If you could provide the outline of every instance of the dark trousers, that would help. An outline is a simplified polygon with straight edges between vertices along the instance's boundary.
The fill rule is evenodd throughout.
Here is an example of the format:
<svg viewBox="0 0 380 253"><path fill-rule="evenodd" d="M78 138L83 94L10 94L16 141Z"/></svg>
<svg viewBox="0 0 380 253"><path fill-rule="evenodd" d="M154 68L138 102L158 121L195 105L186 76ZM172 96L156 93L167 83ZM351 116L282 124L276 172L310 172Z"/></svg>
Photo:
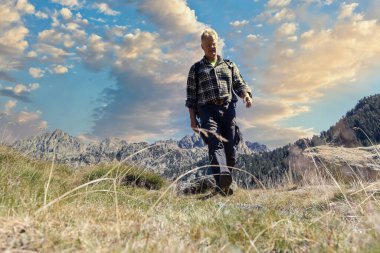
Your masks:
<svg viewBox="0 0 380 253"><path fill-rule="evenodd" d="M230 173L230 169L226 166L234 167L236 160L236 150L234 142L235 136L235 124L236 112L235 110L236 104L231 102L224 105L207 104L199 108L198 107L201 123L201 127L208 130L208 145L209 157L211 166L207 170L207 175L213 175L218 183L218 175L214 174ZM228 141L221 141L214 133L223 137Z"/></svg>

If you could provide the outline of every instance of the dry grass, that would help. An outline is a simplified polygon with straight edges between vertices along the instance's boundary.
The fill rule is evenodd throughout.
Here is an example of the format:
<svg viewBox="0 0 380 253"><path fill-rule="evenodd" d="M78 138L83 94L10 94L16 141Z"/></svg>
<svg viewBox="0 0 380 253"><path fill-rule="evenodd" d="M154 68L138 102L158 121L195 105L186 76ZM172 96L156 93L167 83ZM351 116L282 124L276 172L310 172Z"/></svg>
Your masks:
<svg viewBox="0 0 380 253"><path fill-rule="evenodd" d="M198 200L193 196L177 195L167 183L163 188L154 190L123 185L121 178L130 168L117 165L106 167L95 167L77 171L62 165L38 162L28 160L8 148L0 147L0 251L21 252L200 252L379 252L380 216L380 182L359 182L352 184L339 184L313 185L284 185L275 189L237 190L233 196L227 198L218 196L205 201Z"/></svg>

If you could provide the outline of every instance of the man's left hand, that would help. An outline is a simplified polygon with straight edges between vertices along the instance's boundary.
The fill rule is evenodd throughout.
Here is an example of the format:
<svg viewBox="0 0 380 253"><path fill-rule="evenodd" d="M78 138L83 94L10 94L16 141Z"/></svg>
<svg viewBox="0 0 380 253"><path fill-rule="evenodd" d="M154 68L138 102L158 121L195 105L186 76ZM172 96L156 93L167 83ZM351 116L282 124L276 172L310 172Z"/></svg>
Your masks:
<svg viewBox="0 0 380 253"><path fill-rule="evenodd" d="M246 108L250 108L252 105L252 98L247 94L246 94L243 99L243 101L246 105Z"/></svg>

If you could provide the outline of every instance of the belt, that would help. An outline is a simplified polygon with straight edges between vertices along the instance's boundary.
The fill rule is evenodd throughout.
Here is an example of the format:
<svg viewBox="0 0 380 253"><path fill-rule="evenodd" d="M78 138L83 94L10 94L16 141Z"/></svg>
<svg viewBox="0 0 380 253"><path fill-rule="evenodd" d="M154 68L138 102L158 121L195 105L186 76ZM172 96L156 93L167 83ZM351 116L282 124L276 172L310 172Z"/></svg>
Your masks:
<svg viewBox="0 0 380 253"><path fill-rule="evenodd" d="M215 105L223 105L227 104L227 99L225 98L220 98L212 100L211 99L211 103Z"/></svg>
<svg viewBox="0 0 380 253"><path fill-rule="evenodd" d="M208 102L208 104L220 105L224 105L227 104L227 99L223 98L221 99L215 99Z"/></svg>

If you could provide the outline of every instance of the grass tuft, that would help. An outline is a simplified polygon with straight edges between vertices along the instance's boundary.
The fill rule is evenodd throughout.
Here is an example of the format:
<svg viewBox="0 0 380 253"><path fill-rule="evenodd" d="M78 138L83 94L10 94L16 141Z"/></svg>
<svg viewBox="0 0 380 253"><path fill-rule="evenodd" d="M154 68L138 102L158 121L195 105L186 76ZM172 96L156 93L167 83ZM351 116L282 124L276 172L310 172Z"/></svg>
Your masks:
<svg viewBox="0 0 380 253"><path fill-rule="evenodd" d="M87 173L83 174L83 183L95 180L103 177L107 175L112 178L122 177L119 179L123 185L128 186L133 186L142 187L151 190L151 189L158 190L162 188L166 183L165 179L164 179L159 175L153 172L140 168L133 166L128 166L124 165L119 167L119 170L113 170L110 174L109 171L114 167L110 165L100 165L93 168L88 169ZM122 176L120 171L126 171Z"/></svg>

